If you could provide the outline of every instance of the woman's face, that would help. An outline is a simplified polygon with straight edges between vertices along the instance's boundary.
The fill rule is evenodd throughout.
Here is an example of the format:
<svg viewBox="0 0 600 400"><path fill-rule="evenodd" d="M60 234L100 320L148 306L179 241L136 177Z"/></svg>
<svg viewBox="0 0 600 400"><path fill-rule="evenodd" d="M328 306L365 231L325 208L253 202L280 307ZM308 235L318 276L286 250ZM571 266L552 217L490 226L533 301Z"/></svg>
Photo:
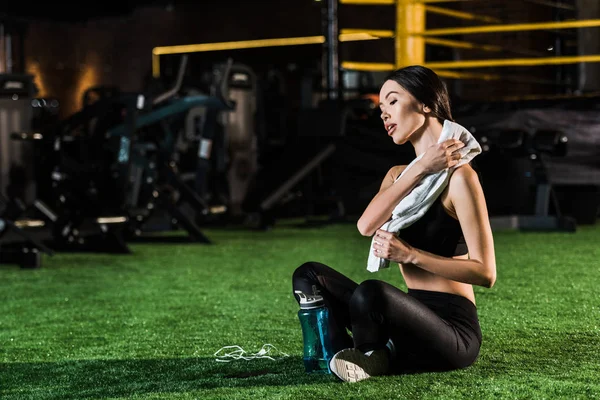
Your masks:
<svg viewBox="0 0 600 400"><path fill-rule="evenodd" d="M424 125L426 119L422 104L401 86L396 82L392 80L388 80L384 84L381 89L379 97L381 113L381 117L384 123L384 126L388 134L396 144L403 144L409 139L412 134Z"/></svg>

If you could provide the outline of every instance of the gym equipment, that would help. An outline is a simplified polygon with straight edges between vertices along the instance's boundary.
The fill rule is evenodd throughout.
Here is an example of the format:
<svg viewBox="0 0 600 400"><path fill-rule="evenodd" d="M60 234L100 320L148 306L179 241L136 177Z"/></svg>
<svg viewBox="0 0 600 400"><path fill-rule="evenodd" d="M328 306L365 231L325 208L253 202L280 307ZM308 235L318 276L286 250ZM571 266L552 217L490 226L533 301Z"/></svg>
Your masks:
<svg viewBox="0 0 600 400"><path fill-rule="evenodd" d="M126 254L131 252L124 241L123 230L128 217L123 208L125 195L122 189L128 185L124 177L126 171L111 163L114 159L113 144L104 137L107 128L124 119L128 125L133 122L141 107L140 95L126 93L118 96L99 99L59 124L54 130L43 134L43 145L49 154L39 167L47 171L46 179L51 180L51 191L45 213L52 225L52 240L50 246L58 251L108 252Z"/></svg>
<svg viewBox="0 0 600 400"><path fill-rule="evenodd" d="M93 88L85 92L82 100L84 105L80 111L41 132L16 131L11 134L12 143L30 142L29 146L34 147L36 156L29 157L28 164L35 165L38 189L34 199L23 203L31 204L23 213L34 210L50 228L51 234L45 243L56 251L84 251L118 253L130 253L121 232L127 219L122 209L123 197L121 188L127 185L122 179L122 171L114 170L107 164L113 159L109 142L105 139L104 134L107 128L124 120L130 124L142 106L143 97L135 93L121 93ZM9 197L14 200L20 197L18 193L11 193Z"/></svg>
<svg viewBox="0 0 600 400"><path fill-rule="evenodd" d="M63 123L50 133L31 132L32 116L32 98L36 91L31 75L1 75L3 95L10 96L5 110L0 113L2 119L7 118L7 123L0 124L9 130L3 131L1 136L2 164L3 176L2 180L6 185L6 193L12 218L8 218L6 226L18 233L19 221L15 218L27 218L30 211L39 213L43 220L37 219L36 222L49 223L54 230L55 243L49 246L56 248L64 248L66 244L83 244L84 240L81 236L80 215L70 218L68 213L77 209L64 191L57 196L58 203L66 203L62 209L68 211L60 217L52 210L57 208L55 204L51 208L40 200L34 177L35 171L36 155L46 160L52 160L52 167L63 161L64 169L77 176L86 170L84 166L90 153L86 152L80 153L83 163L76 159L63 158L64 153L60 150L64 146L77 146L79 138L94 129L94 125L99 120L93 120L93 110L97 111L102 105L86 108ZM51 174L55 188L60 186L64 173L54 168L48 168L45 177L49 178ZM89 180L85 178L68 187L75 191L90 189L87 185ZM36 154L36 146L41 144L47 148ZM50 165L42 162L41 170ZM91 250L102 251L96 245ZM102 225L98 227L101 231L106 228ZM95 203L84 204L94 207ZM93 147L95 151L102 147ZM103 115L99 111L95 115ZM65 134L70 131L73 135Z"/></svg>
<svg viewBox="0 0 600 400"><path fill-rule="evenodd" d="M253 72L249 67L234 63L229 69L229 74L222 79L228 79L228 96L235 105L235 110L224 114L224 132L226 140L226 149L229 159L227 171L227 180L229 188L229 216L235 219L243 215L242 205L248 190L249 185L256 175L258 167L258 142L255 130L256 124L255 117L257 109L256 98L256 78Z"/></svg>
<svg viewBox="0 0 600 400"><path fill-rule="evenodd" d="M298 117L298 136L296 141L289 143L279 156L268 165L264 166L257 176L249 194L244 203L244 210L247 214L246 225L261 229L270 229L274 224L279 206L283 205L303 194L292 192L300 183L320 168L323 163L333 155L337 148L336 138L344 136L346 129L345 125L348 110L335 100L334 102L325 102L318 108L300 110Z"/></svg>
<svg viewBox="0 0 600 400"><path fill-rule="evenodd" d="M130 253L126 240L139 237L143 232L144 224L160 208L167 213L170 224L188 231L188 238L194 241L209 242L191 218L180 208L184 202L203 213L211 213L208 205L179 176L175 159L176 123L192 108L205 107L207 132L216 121L220 111L233 109L234 104L220 95L228 90L227 81L219 81L213 96L179 96L187 61L186 55L181 61L176 82L168 90L155 96L146 96L142 93L124 93L113 87L94 87L87 90L82 99L84 106L80 111L43 133L21 133L12 135L14 140L33 141L41 147L38 170L42 171L42 181L51 181L49 192L40 201L45 203L42 212L52 231L51 248L62 251L86 251L120 253Z"/></svg>
<svg viewBox="0 0 600 400"><path fill-rule="evenodd" d="M128 240L150 240L143 236L150 218L156 215L159 208L166 211L172 225L187 231L189 240L207 243L211 242L202 232L194 220L185 212L184 207L188 206L201 215L213 215L213 210L197 191L183 180L179 173L175 155L178 136L172 125L174 119L180 121L189 111L200 107L204 109L203 135L199 150L200 159L207 158L214 138L219 115L224 111L232 111L236 104L227 98L228 88L228 78L232 62L227 63L220 72L220 79L216 79L213 95L196 95L181 97L176 96L181 87L187 56L183 56L177 80L173 88L153 100L150 106L130 124L119 124L107 130L106 137L110 140L118 142L118 163L123 171L129 171L127 175L130 189L127 195L128 213L129 217L127 227ZM157 238L162 241L167 238Z"/></svg>
<svg viewBox="0 0 600 400"><path fill-rule="evenodd" d="M31 104L33 98L37 91L33 80L33 76L24 74L0 74L0 192L10 197L14 195L19 197L26 201L31 201L35 195L32 166L29 162L32 158L32 148L25 143L13 142L10 138L12 132L27 132L31 131L32 118L33 112Z"/></svg>
<svg viewBox="0 0 600 400"><path fill-rule="evenodd" d="M26 231L26 227L35 226L37 221L19 220L13 220L12 215L20 213L20 207L16 206L0 194L0 264L15 264L25 268L37 268L41 266L42 262L42 254L53 255L53 251L46 246L32 234Z"/></svg>
<svg viewBox="0 0 600 400"><path fill-rule="evenodd" d="M553 130L537 130L530 134L523 130L511 129L501 131L496 134L492 145L516 157L525 157L530 161L535 185L535 198L534 211L532 215L514 215L491 217L492 229L517 229L523 231L557 231L576 232L576 223L573 218L562 215L556 195L553 190L553 186L548 176L545 158L551 156L561 157L567 154L568 137L562 132ZM556 215L550 215L550 206L552 206Z"/></svg>
<svg viewBox="0 0 600 400"><path fill-rule="evenodd" d="M374 169L376 178L371 178L369 182L380 181L381 177L394 162L387 158L386 145L392 146L390 142L380 143L387 138L383 130L378 134L372 128L373 124L371 120L365 121L373 112L373 100L365 98L352 100L326 100L320 103L318 107L301 109L297 117L297 138L289 141L285 149L269 163L262 166L244 205L248 226L264 230L272 228L277 217L284 214L281 210L296 200L300 201L308 225L335 222L343 222L348 213L347 203L356 201L359 196L353 188L362 186L356 181ZM311 217L324 214L323 209L327 209L330 218L327 222L320 218Z"/></svg>
<svg viewBox="0 0 600 400"><path fill-rule="evenodd" d="M236 221L243 218L242 205L250 184L257 172L258 163L257 106L257 80L253 71L246 65L235 63L230 59L226 63L214 65L210 93L220 92L222 97L226 97L231 106L231 110L219 113L217 120L203 109L200 116L198 107L188 116L202 120L202 129L186 128L186 136L193 132L187 143L198 150L194 161L193 186L198 195L213 208L219 208L223 211L212 218L208 218L206 213L200 216L199 221L220 223ZM189 125L193 122L188 118L185 125Z"/></svg>

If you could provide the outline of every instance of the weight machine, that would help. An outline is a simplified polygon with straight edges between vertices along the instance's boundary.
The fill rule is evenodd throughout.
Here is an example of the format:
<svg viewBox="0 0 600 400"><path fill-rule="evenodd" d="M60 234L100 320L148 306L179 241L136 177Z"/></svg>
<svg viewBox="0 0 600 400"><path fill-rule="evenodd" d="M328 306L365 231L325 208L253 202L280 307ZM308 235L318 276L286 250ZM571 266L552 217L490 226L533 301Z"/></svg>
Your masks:
<svg viewBox="0 0 600 400"><path fill-rule="evenodd" d="M567 155L568 138L563 132L552 130L537 130L531 133L518 129L511 129L497 132L489 137L481 138L484 144L518 158L525 157L530 161L531 171L535 186L535 190L533 214L508 215L492 217L491 221L493 229L517 229L523 231L557 231L576 232L576 223L573 218L562 215L561 209L548 174L546 159L551 156L560 157ZM554 211L554 215L550 214L551 206ZM524 195L520 193L514 195Z"/></svg>
<svg viewBox="0 0 600 400"><path fill-rule="evenodd" d="M196 222L197 218L193 218L186 213L185 206L190 207L203 217L217 213L194 187L187 183L180 175L175 157L178 134L170 124L170 120L180 118L192 110L202 108L204 112L198 163L202 163L210 156L210 148L215 138L220 113L235 109L235 103L227 97L229 89L228 83L232 61L222 67L213 86L214 92L210 95L196 95L176 97L180 90L187 61L187 55L183 55L176 82L170 90L152 100L150 106L131 124L119 124L109 129L106 134L108 139L118 144L118 159L117 163L129 179L127 202L128 221L127 226L127 240L151 240L166 241L168 238L144 235L148 232L147 226L159 207L166 211L171 225L185 230L188 234L187 239L196 242L210 243ZM176 237L170 237L174 240L181 240Z"/></svg>

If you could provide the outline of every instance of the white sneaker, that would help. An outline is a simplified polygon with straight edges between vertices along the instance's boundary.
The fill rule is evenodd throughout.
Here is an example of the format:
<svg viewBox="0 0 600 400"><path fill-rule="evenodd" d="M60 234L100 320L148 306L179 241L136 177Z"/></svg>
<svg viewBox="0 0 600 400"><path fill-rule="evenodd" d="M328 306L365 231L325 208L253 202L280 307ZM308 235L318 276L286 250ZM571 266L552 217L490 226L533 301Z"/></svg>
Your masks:
<svg viewBox="0 0 600 400"><path fill-rule="evenodd" d="M366 355L359 350L352 348L348 348L340 351L333 356L329 364L331 370L337 377L346 382L358 382L372 376L383 375L388 371L389 363L389 357L386 350L381 350L373 351L370 355Z"/></svg>

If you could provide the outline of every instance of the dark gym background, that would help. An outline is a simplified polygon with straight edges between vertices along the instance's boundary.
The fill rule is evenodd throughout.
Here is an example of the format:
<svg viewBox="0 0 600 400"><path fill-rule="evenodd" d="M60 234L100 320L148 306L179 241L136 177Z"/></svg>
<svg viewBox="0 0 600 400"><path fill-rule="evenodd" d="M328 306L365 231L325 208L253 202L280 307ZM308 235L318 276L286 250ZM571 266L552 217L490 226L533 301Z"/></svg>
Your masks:
<svg viewBox="0 0 600 400"><path fill-rule="evenodd" d="M175 170L174 178L186 183L167 195L179 199L197 192L206 202L185 204L173 199L158 230L186 227L200 238L202 225L236 224L270 229L278 218L325 216L334 221L354 221L376 190L382 175L392 165L409 162L414 155L405 145L397 149L382 133L373 96L386 73L380 65L395 65L395 39L331 41L331 32L344 33L345 27L393 32L401 25L387 3L347 1L243 2L129 2L110 5L44 5L32 8L15 2L4 7L0 16L2 103L6 110L2 127L2 188L4 201L16 210L11 219L41 219L39 201L57 217L50 240L66 230L82 232L85 218L123 218L142 221L142 216L127 207L143 195L141 179L128 163L113 164L114 148L96 161L103 165L95 178L84 174L74 181L62 180L63 188L57 191L56 175L66 163L50 156L54 136L67 143L76 129L63 121L85 112L83 127L101 117L104 127L82 146L88 150L109 143L101 138L118 124L135 124L124 109L109 118L85 107L114 93L145 94L147 103L176 85L180 68L183 76L172 99L181 99L198 93L212 95L216 87L215 72L229 61L246 69L253 78L244 101L249 104L244 135L254 140L250 158L233 166L226 117L240 111L218 113L217 129L207 136L198 126L192 133L184 121L189 110L158 122L173 131L174 138L188 137L190 141L165 156ZM539 29L527 25L597 19L600 8L594 1L511 1L452 1L445 7L426 5L426 29L458 28L488 24L510 28L503 32L449 35L425 42L424 61L432 65L456 62L437 69L450 88L455 119L471 130L485 146L477 162L495 228L546 230L575 230L578 224L594 224L598 214L600 176L597 110L600 68L593 58L600 45L597 25ZM152 55L158 49L173 50L171 46L324 36L324 43L207 51L174 51ZM203 167L194 152L203 134L211 140L213 153ZM138 184L135 195L126 193L126 186L96 188L108 175L113 170L113 180ZM482 68L460 65L462 60L490 60L493 64ZM93 165L80 150L71 148L69 157L81 158L82 165ZM572 61L526 63L522 60L562 60L571 56ZM77 189L85 193L71 204L59 198L75 198ZM373 67L348 67L344 62L367 63ZM126 230L140 233L141 223L133 227L124 222ZM243 188L231 182L245 173ZM56 202L68 205L65 217ZM233 204L234 189L243 200ZM235 87L233 73L224 79ZM138 119L150 109L135 111ZM515 62L502 66L497 60ZM36 132L43 140L33 140Z"/></svg>

